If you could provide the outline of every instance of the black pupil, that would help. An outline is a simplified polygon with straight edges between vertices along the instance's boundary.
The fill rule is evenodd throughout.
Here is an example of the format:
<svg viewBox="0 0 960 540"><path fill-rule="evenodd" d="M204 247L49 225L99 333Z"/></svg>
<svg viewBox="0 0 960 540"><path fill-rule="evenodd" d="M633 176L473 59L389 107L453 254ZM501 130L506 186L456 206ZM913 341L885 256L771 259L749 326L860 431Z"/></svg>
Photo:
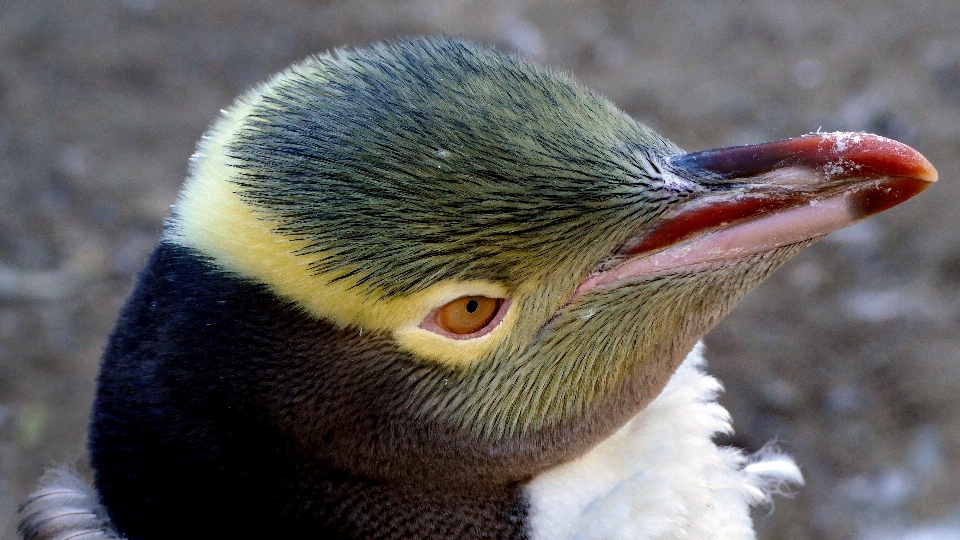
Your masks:
<svg viewBox="0 0 960 540"><path fill-rule="evenodd" d="M470 299L466 305L466 308L469 313L473 313L477 310L478 306L479 305L477 301L473 299Z"/></svg>

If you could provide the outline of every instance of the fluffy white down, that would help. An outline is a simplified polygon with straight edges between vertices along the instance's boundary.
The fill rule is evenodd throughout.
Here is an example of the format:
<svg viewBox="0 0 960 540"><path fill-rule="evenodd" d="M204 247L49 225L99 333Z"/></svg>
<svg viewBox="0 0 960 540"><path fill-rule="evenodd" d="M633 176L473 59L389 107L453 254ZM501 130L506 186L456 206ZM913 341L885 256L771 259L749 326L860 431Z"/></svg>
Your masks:
<svg viewBox="0 0 960 540"><path fill-rule="evenodd" d="M702 345L698 345L687 357L659 396L620 430L580 458L557 467L537 477L527 488L531 509L531 540L738 540L756 538L749 512L751 506L769 502L772 495L779 493L789 484L803 484L802 475L792 459L769 448L750 458L737 449L717 446L713 441L714 435L732 432L730 414L715 400L723 388L716 379L703 372Z"/></svg>

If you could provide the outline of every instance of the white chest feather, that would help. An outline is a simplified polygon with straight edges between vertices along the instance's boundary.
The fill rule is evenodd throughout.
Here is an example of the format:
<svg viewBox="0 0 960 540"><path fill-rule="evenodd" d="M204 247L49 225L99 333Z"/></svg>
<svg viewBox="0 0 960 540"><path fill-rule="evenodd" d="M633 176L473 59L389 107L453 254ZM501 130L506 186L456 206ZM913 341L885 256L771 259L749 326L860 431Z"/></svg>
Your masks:
<svg viewBox="0 0 960 540"><path fill-rule="evenodd" d="M750 458L737 449L717 446L712 440L715 435L732 432L729 413L715 400L722 388L717 380L703 372L702 347L698 345L689 355L657 398L620 430L577 460L559 466L537 477L526 489L531 505L531 539L536 540L735 540L755 538L749 512L751 506L767 502L787 484L803 484L801 473L791 458L768 449Z"/></svg>

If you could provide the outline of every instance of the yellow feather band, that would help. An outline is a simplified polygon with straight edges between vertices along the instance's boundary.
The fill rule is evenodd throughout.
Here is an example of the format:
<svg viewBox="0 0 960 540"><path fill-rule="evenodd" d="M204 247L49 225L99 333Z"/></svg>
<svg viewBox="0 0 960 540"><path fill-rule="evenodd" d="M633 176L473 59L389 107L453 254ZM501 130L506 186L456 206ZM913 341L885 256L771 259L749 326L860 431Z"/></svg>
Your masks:
<svg viewBox="0 0 960 540"><path fill-rule="evenodd" d="M515 322L517 309L511 309L496 329L481 337L469 340L454 340L417 327L433 309L462 296L473 295L506 298L509 293L503 286L486 281L442 282L415 293L399 297L386 297L382 291L358 285L355 278L336 279L338 274L317 273L309 267L310 259L295 254L308 243L276 232L278 223L245 202L239 193L242 188L230 179L241 171L226 153L226 148L256 104L257 99L248 97L237 101L204 137L193 160L193 167L176 204L174 218L165 235L166 240L195 249L207 256L223 269L240 277L263 283L280 297L292 301L312 315L344 327L391 332L400 346L417 356L453 367L469 365L496 349ZM269 85L258 90L268 91Z"/></svg>

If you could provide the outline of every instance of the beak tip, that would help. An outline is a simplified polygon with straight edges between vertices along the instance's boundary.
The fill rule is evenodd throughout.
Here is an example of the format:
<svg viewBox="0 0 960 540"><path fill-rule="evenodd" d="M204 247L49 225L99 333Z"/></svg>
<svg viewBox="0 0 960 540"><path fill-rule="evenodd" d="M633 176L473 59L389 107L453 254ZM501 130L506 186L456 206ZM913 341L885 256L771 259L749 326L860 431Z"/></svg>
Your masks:
<svg viewBox="0 0 960 540"><path fill-rule="evenodd" d="M937 182L939 177L938 172L934 166L924 156L920 156L922 160L920 172L917 177L930 183L930 184Z"/></svg>
<svg viewBox="0 0 960 540"><path fill-rule="evenodd" d="M835 156L839 159L856 162L859 168L864 168L873 172L893 177L909 177L929 183L935 183L938 178L938 172L929 160L915 149L901 142L878 135L859 132L837 132L833 133L812 133L800 138L815 142L822 154Z"/></svg>

